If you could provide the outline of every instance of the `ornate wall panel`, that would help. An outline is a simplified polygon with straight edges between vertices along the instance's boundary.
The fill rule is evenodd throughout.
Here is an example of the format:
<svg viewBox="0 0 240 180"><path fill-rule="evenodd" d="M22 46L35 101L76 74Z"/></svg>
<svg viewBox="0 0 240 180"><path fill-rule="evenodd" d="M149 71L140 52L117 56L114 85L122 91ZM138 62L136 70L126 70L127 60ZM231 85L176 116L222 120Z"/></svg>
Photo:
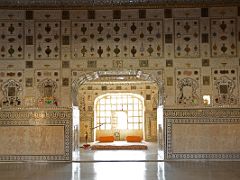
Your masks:
<svg viewBox="0 0 240 180"><path fill-rule="evenodd" d="M200 89L200 70L198 69L176 69L176 104L181 105L189 106L196 105L194 106L201 104Z"/></svg>
<svg viewBox="0 0 240 180"><path fill-rule="evenodd" d="M195 58L200 56L199 35L199 20L197 19L175 19L174 23L175 31L175 57L190 57Z"/></svg>
<svg viewBox="0 0 240 180"><path fill-rule="evenodd" d="M236 68L225 68L223 69L212 69L213 87L213 103L217 106L230 106L237 105L238 101L238 88L237 84L238 80L238 74Z"/></svg>
<svg viewBox="0 0 240 180"><path fill-rule="evenodd" d="M0 115L0 141L1 145L0 152L0 161L30 161L34 160L41 161L70 161L72 152L72 114L71 109L64 108L54 109L23 109L1 110Z"/></svg>
<svg viewBox="0 0 240 180"><path fill-rule="evenodd" d="M36 59L51 59L55 60L60 59L61 50L60 43L60 30L61 26L59 21L36 21L35 24L35 39L36 43L35 48L35 53Z"/></svg>
<svg viewBox="0 0 240 180"><path fill-rule="evenodd" d="M163 25L162 20L158 20L136 21L119 21L114 22L112 21L86 22L72 21L72 59L89 58L147 58L155 58L163 56Z"/></svg>
<svg viewBox="0 0 240 180"><path fill-rule="evenodd" d="M213 18L215 19L211 19L211 55L214 57L233 57L237 55L237 39L236 24L236 19L232 18L224 19L217 19Z"/></svg>
<svg viewBox="0 0 240 180"><path fill-rule="evenodd" d="M23 70L0 70L0 75L1 91L0 95L1 103L1 107L9 108L10 107L17 107L22 106L22 99L24 94L23 90L24 78L24 74Z"/></svg>
<svg viewBox="0 0 240 180"><path fill-rule="evenodd" d="M14 20L23 20L25 17L25 11L23 10L18 10L4 9L0 9L0 19L5 20L11 21Z"/></svg>
<svg viewBox="0 0 240 180"><path fill-rule="evenodd" d="M0 82L2 83L10 79L13 79L21 83L24 81L24 71L19 69L20 70L12 70L0 69Z"/></svg>
<svg viewBox="0 0 240 180"><path fill-rule="evenodd" d="M40 107L46 107L59 106L60 100L59 98L60 94L60 82L59 84L60 78L60 74L58 70L36 70L35 72L36 82L36 86L38 89L37 93L36 91L36 96L38 99L37 103L36 105Z"/></svg>
<svg viewBox="0 0 240 180"><path fill-rule="evenodd" d="M164 118L166 133L166 140L165 144L166 152L166 158L174 160L179 159L217 159L221 160L234 159L240 159L240 154L239 152L240 148L240 144L238 139L239 135L240 125L240 109L216 109L210 108L212 109L164 109Z"/></svg>
<svg viewBox="0 0 240 180"><path fill-rule="evenodd" d="M0 45L0 59L5 60L13 59L11 60L18 59L23 59L24 57L24 22L22 21L15 21L11 20L13 21L0 21L0 29L1 35L0 40L1 38Z"/></svg>

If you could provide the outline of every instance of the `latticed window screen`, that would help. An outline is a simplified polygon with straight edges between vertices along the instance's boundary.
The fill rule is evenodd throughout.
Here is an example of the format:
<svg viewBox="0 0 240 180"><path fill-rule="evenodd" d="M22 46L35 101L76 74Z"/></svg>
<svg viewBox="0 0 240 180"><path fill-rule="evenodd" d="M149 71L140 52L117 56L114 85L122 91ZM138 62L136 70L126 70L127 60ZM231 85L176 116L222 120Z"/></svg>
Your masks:
<svg viewBox="0 0 240 180"><path fill-rule="evenodd" d="M95 119L96 117L97 126L101 124L103 124L98 128L102 130L119 129L142 129L143 127L144 109L143 105L143 101L138 95L127 93L110 93L112 94L108 94L96 100Z"/></svg>

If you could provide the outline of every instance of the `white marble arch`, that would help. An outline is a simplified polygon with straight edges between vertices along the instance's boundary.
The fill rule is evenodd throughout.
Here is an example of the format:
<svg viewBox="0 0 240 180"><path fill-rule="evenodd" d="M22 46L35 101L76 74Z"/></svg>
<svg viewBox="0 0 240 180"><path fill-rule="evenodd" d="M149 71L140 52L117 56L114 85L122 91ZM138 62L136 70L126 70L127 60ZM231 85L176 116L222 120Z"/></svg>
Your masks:
<svg viewBox="0 0 240 180"><path fill-rule="evenodd" d="M152 74L145 73L144 71L136 70L125 70L123 71L97 71L82 75L83 76L79 76L76 80L73 80L72 85L72 105L74 106L78 106L77 102L78 96L78 90L80 86L87 82L95 80L100 78L101 77L112 77L113 79L117 77L121 76L121 78L125 78L127 82L127 77L131 76L135 77L140 80L149 81L156 83L159 89L158 102L158 106L160 106L164 104L165 97L164 88L164 82L160 79L154 75Z"/></svg>

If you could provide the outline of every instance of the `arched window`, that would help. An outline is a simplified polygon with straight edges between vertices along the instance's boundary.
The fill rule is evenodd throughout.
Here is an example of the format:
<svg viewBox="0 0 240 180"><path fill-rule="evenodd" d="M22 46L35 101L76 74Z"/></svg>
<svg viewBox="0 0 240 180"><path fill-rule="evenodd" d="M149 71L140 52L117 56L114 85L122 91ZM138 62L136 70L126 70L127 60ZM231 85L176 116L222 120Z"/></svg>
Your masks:
<svg viewBox="0 0 240 180"><path fill-rule="evenodd" d="M136 94L128 93L109 93L98 97L95 101L95 110L96 126L99 126L99 130L103 130L124 129L137 129L135 130L143 129L144 111L144 98L141 96Z"/></svg>

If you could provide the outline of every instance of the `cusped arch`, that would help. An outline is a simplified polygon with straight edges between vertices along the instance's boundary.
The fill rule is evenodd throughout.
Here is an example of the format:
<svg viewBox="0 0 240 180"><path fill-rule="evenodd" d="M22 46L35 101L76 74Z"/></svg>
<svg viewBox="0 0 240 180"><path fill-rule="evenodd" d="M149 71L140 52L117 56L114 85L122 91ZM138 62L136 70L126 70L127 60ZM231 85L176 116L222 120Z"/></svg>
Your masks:
<svg viewBox="0 0 240 180"><path fill-rule="evenodd" d="M120 77L124 79L125 78L127 82L127 77L132 76L136 78L137 79L147 81L152 81L152 82L157 84L159 90L158 99L158 106L163 105L165 96L164 95L164 85L163 81L154 75L153 74L149 74L139 70L127 70L125 71L98 71L89 73L82 75L77 79L72 81L72 104L73 106L77 106L78 105L77 101L78 97L78 90L80 87L82 85L87 82L92 81L98 79L102 77L112 77L113 79L116 78Z"/></svg>

